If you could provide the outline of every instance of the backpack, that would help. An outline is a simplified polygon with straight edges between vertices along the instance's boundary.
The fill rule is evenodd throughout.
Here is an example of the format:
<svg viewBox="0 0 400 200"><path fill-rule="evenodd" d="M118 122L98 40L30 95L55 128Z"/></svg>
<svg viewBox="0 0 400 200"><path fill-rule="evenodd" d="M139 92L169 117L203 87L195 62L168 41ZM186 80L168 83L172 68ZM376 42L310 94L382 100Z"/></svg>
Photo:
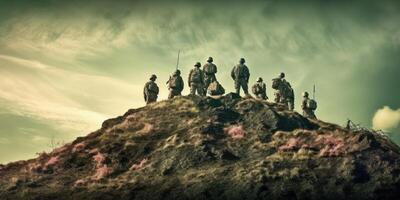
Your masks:
<svg viewBox="0 0 400 200"><path fill-rule="evenodd" d="M202 82L202 71L199 69L193 69L191 73L190 81L193 82L199 83L197 82Z"/></svg>
<svg viewBox="0 0 400 200"><path fill-rule="evenodd" d="M294 98L294 91L290 84L286 81L282 81L281 79L281 83L283 84L282 91L283 89L283 96L286 98Z"/></svg>
<svg viewBox="0 0 400 200"><path fill-rule="evenodd" d="M264 86L257 84L259 83L257 83L253 85L252 90L253 94L257 95L258 94L262 92L263 88L262 87Z"/></svg>
<svg viewBox="0 0 400 200"><path fill-rule="evenodd" d="M204 69L203 69L206 74L213 74L217 73L217 70L216 65L215 65L211 63L207 63L204 67Z"/></svg>
<svg viewBox="0 0 400 200"><path fill-rule="evenodd" d="M169 87L172 88L178 87L177 86L177 77L171 76L173 77L170 77L169 81L168 84L169 82Z"/></svg>
<svg viewBox="0 0 400 200"><path fill-rule="evenodd" d="M156 83L152 82L150 82L148 88L149 92L157 94L159 93L159 89Z"/></svg>
<svg viewBox="0 0 400 200"><path fill-rule="evenodd" d="M317 102L313 99L309 99L307 102L307 108L308 108L312 110L316 110L317 108Z"/></svg>
<svg viewBox="0 0 400 200"><path fill-rule="evenodd" d="M217 81L215 81L211 83L208 88L208 93L211 95L221 95L225 94L225 90L221 84Z"/></svg>
<svg viewBox="0 0 400 200"><path fill-rule="evenodd" d="M246 65L237 65L236 70L235 68L235 73L236 79L248 78L249 77L249 73Z"/></svg>
<svg viewBox="0 0 400 200"><path fill-rule="evenodd" d="M277 90L278 89L281 82L281 79L277 78L273 79L272 80L272 88Z"/></svg>

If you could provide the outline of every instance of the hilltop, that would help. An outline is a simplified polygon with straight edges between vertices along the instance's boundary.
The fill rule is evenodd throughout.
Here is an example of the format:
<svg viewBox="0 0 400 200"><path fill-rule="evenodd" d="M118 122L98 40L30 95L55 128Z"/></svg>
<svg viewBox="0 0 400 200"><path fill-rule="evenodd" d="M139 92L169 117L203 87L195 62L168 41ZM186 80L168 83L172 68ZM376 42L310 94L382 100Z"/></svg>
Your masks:
<svg viewBox="0 0 400 200"><path fill-rule="evenodd" d="M250 98L242 98L232 93L218 98L204 97L180 97L155 103L148 106L127 111L124 115L105 121L100 129L48 153L43 153L34 159L16 162L0 166L0 199L169 199L351 199L397 199L400 195L400 148L384 136L365 130L353 131L334 124L308 119L295 112L287 111L280 105Z"/></svg>

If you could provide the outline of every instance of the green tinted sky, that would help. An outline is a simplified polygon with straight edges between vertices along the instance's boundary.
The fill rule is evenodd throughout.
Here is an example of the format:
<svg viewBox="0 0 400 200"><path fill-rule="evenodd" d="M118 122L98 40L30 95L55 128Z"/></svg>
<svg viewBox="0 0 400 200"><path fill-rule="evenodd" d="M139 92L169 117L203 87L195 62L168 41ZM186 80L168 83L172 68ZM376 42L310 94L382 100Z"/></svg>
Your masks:
<svg viewBox="0 0 400 200"><path fill-rule="evenodd" d="M185 1L142 2L138 1L66 1L45 0L27 1L0 1L0 163L33 157L36 152L48 150L52 139L56 141L71 141L74 137L86 134L99 128L103 120L123 113L129 108L143 106L142 87L152 73L158 74L162 100L167 97L167 91L163 84L174 69L178 49L182 49L181 68L185 77L196 61L204 62L208 56L213 56L219 70L217 77L229 92L234 90L229 75L230 70L240 57L245 57L251 70L251 83L260 76L269 81L283 70L294 87L298 110L301 91L312 89L313 84L317 84L318 116L322 120L343 124L349 118L371 128L374 114L381 109L374 126L396 132L400 118L400 11L400 4L395 1L284 1L222 1L218 2L206 1L189 2ZM400 138L393 132L392 138ZM267 93L272 98L272 89Z"/></svg>

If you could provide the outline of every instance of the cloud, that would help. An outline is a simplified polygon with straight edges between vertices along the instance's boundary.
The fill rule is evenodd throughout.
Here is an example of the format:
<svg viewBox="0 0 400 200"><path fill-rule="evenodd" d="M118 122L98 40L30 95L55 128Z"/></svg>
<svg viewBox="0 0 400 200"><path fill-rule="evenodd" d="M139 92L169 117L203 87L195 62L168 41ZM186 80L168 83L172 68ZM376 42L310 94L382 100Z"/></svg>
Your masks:
<svg viewBox="0 0 400 200"><path fill-rule="evenodd" d="M94 130L100 127L101 122L110 117L117 112L123 112L135 104L140 106L139 102L130 100L133 98L138 100L138 97L133 97L132 91L139 90L139 87L124 82L113 78L92 74L85 74L61 69L32 60L5 55L0 55L0 63L3 67L0 70L0 95L1 105L14 114L35 118L65 130L72 130L78 133L83 133Z"/></svg>
<svg viewBox="0 0 400 200"><path fill-rule="evenodd" d="M385 106L382 108L377 110L372 120L373 126L374 129L378 130L391 131L399 127L400 121L400 109L394 110L387 106Z"/></svg>

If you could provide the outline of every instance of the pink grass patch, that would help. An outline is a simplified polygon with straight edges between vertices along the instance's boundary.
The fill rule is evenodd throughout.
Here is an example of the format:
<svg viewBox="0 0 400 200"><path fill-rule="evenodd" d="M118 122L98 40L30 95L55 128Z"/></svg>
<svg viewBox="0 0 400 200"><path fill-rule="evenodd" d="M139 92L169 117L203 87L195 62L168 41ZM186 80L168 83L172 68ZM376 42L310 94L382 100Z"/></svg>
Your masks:
<svg viewBox="0 0 400 200"><path fill-rule="evenodd" d="M228 134L231 138L236 139L243 139L245 136L246 132L244 130L242 125L233 125L229 127L224 129L227 135Z"/></svg>
<svg viewBox="0 0 400 200"><path fill-rule="evenodd" d="M50 158L43 166L44 171L45 170L49 169L49 167L52 167L56 165L59 161L59 156L54 156L50 157Z"/></svg>
<svg viewBox="0 0 400 200"><path fill-rule="evenodd" d="M55 154L58 154L66 151L67 149L67 147L65 146L61 147L60 147L53 150L54 155Z"/></svg>
<svg viewBox="0 0 400 200"><path fill-rule="evenodd" d="M108 167L106 166L108 165L104 165L96 169L96 171L92 178L93 180L97 181L102 179L106 177L112 173L112 168Z"/></svg>
<svg viewBox="0 0 400 200"><path fill-rule="evenodd" d="M144 159L143 159L137 164L133 164L130 168L129 170L134 171L138 170L143 168L148 161L148 159L146 158Z"/></svg>
<svg viewBox="0 0 400 200"><path fill-rule="evenodd" d="M342 138L335 137L332 135L319 135L315 142L325 146L321 149L319 156L337 156L341 154L342 153L344 153L345 149L344 139Z"/></svg>
<svg viewBox="0 0 400 200"><path fill-rule="evenodd" d="M299 139L297 138L290 138L287 142L287 143L283 145L278 148L281 151L288 151L293 150L299 148L301 144L299 143L301 143Z"/></svg>
<svg viewBox="0 0 400 200"><path fill-rule="evenodd" d="M97 148L93 148L95 149L91 149L88 153L91 155L100 153L99 152L99 150Z"/></svg>
<svg viewBox="0 0 400 200"><path fill-rule="evenodd" d="M103 165L106 159L106 158L103 153L98 152L97 154L92 157L96 164L96 166L97 168Z"/></svg>
<svg viewBox="0 0 400 200"><path fill-rule="evenodd" d="M144 123L144 127L139 131L138 130L138 134L148 134L153 131L154 127L153 125L148 123Z"/></svg>
<svg viewBox="0 0 400 200"><path fill-rule="evenodd" d="M82 151L85 147L87 145L83 142L81 142L77 144L73 147L72 152L74 153Z"/></svg>

